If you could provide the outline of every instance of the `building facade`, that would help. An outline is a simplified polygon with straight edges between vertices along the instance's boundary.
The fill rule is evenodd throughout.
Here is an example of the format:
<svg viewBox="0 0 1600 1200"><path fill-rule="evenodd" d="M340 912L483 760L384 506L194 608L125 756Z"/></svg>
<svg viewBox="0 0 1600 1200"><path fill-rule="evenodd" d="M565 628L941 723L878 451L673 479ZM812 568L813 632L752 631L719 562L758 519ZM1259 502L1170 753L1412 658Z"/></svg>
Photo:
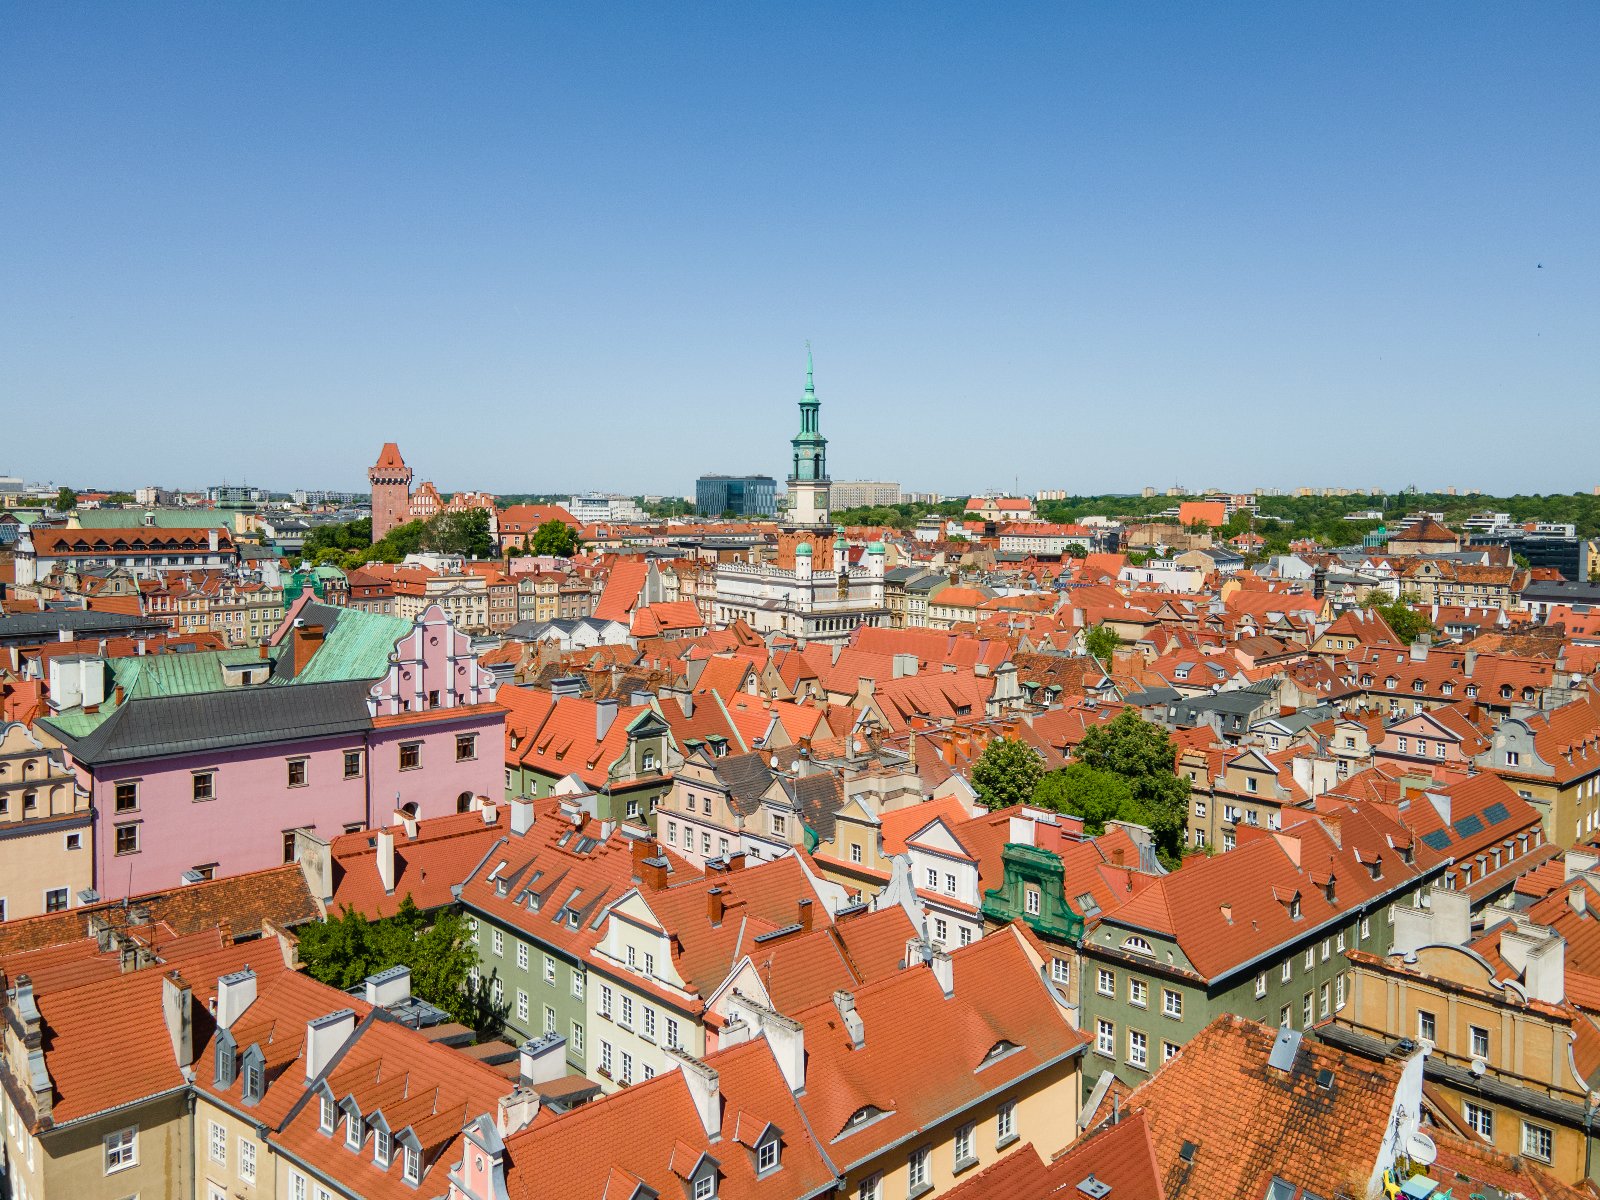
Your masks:
<svg viewBox="0 0 1600 1200"><path fill-rule="evenodd" d="M708 475L698 478L696 485L696 509L701 516L716 517L730 514L740 517L752 516L771 517L776 514L776 482L771 476L746 476Z"/></svg>

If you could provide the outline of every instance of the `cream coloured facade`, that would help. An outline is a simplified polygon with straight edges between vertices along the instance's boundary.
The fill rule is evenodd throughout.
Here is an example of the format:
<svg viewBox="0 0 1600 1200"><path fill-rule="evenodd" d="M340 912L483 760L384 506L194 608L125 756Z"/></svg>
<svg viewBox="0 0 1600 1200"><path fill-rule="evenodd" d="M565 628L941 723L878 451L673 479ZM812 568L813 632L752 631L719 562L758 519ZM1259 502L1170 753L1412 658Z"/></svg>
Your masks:
<svg viewBox="0 0 1600 1200"><path fill-rule="evenodd" d="M0 724L0 919L16 919L69 908L92 882L92 818L88 795L77 784L75 775L20 723Z"/></svg>
<svg viewBox="0 0 1600 1200"><path fill-rule="evenodd" d="M677 1067L672 1050L702 1059L707 1052L707 1034L700 1018L702 1001L675 967L671 939L639 891L625 895L608 913L604 935L589 956L586 1023L590 1073L608 1094Z"/></svg>

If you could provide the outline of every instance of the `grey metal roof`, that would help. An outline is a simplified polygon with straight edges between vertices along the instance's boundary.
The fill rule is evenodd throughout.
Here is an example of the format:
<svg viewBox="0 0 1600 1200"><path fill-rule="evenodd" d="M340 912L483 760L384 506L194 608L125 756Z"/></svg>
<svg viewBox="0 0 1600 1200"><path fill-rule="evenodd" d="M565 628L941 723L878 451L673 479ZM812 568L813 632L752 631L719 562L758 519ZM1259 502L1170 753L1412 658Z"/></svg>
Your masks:
<svg viewBox="0 0 1600 1200"><path fill-rule="evenodd" d="M0 616L0 643L43 637L53 639L62 629L76 634L151 631L167 631L167 627L155 619L105 611L63 609L40 612L26 612Z"/></svg>
<svg viewBox="0 0 1600 1200"><path fill-rule="evenodd" d="M191 695L129 700L84 738L75 739L41 719L60 738L78 761L91 765L328 736L370 729L373 725L365 703L370 686L369 680L297 685L292 688L257 686Z"/></svg>

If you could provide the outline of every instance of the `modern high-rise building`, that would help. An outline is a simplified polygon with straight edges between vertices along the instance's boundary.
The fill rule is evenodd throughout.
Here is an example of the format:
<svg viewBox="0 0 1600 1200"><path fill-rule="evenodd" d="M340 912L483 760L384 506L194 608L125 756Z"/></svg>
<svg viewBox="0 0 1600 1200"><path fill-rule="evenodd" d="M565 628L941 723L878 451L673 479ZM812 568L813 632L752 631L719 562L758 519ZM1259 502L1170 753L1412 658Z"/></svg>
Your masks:
<svg viewBox="0 0 1600 1200"><path fill-rule="evenodd" d="M372 520L372 538L374 543L382 539L389 531L410 520L410 487L414 472L405 464L396 443L385 443L377 463L367 471L371 488Z"/></svg>
<svg viewBox="0 0 1600 1200"><path fill-rule="evenodd" d="M770 476L735 476L714 474L700 477L696 484L696 508L700 515L714 517L724 515L773 517L776 513L776 480Z"/></svg>

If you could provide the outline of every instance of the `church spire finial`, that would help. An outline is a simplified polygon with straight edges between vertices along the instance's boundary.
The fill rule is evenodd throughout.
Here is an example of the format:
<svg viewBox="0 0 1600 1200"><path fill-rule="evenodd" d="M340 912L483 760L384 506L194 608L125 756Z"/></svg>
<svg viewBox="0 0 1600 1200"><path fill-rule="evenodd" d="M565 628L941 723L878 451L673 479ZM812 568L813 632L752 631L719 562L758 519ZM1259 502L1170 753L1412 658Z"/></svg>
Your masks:
<svg viewBox="0 0 1600 1200"><path fill-rule="evenodd" d="M806 393L814 393L813 366L811 343L808 339L806 342L807 356L806 383Z"/></svg>

